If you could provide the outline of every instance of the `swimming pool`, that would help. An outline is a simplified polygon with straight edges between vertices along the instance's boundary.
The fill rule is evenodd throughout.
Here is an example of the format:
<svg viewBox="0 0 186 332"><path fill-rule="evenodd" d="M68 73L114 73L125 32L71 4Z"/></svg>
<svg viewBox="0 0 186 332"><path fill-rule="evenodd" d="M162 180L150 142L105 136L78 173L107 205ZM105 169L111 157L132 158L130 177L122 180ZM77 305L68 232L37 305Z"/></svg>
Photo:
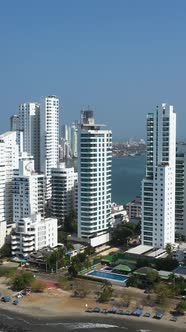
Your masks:
<svg viewBox="0 0 186 332"><path fill-rule="evenodd" d="M128 280L128 277L123 275L111 273L100 271L93 271L89 273L88 272L88 276L93 276L105 279L109 279L122 282Z"/></svg>

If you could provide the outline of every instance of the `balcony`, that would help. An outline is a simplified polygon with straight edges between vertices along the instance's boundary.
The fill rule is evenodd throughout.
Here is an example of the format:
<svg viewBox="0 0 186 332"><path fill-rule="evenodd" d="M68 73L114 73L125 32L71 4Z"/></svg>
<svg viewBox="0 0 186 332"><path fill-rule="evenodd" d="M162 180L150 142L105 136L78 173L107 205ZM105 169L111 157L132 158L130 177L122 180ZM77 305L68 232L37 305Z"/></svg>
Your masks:
<svg viewBox="0 0 186 332"><path fill-rule="evenodd" d="M33 241L29 241L31 242L25 242L27 243L23 242L23 247L29 247L30 249L30 246L34 246L35 242Z"/></svg>

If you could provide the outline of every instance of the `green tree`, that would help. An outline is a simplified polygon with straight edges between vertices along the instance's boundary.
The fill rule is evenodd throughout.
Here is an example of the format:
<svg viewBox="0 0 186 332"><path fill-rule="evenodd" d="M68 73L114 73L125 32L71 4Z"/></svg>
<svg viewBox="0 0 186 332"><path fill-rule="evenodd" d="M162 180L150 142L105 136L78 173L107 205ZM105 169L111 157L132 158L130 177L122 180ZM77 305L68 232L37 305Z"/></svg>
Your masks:
<svg viewBox="0 0 186 332"><path fill-rule="evenodd" d="M149 260L144 258L145 259L141 259L137 260L136 267L137 269L143 267L149 267L150 265L150 264Z"/></svg>
<svg viewBox="0 0 186 332"><path fill-rule="evenodd" d="M179 303L178 304L176 307L176 312L180 314L184 314L186 311L186 301L182 301Z"/></svg>
<svg viewBox="0 0 186 332"><path fill-rule="evenodd" d="M155 290L154 288L156 295L157 293L158 300L160 304L165 305L168 303L170 297L171 298L173 295L172 289L169 287L170 286L162 283L159 283L155 288Z"/></svg>
<svg viewBox="0 0 186 332"><path fill-rule="evenodd" d="M179 264L177 260L170 258L172 257L168 257L166 258L160 258L156 260L155 264L155 268L158 270L162 270L171 271L175 269Z"/></svg>
<svg viewBox="0 0 186 332"><path fill-rule="evenodd" d="M65 217L64 222L63 228L65 232L70 233L77 233L77 216L75 211L73 209L69 215Z"/></svg>
<svg viewBox="0 0 186 332"><path fill-rule="evenodd" d="M174 280L172 281L172 285L175 295L179 295L183 294L183 293L186 288L186 279L185 281L184 277L180 276L180 277L175 276Z"/></svg>
<svg viewBox="0 0 186 332"><path fill-rule="evenodd" d="M77 266L76 268L74 264L73 264L69 266L68 271L68 272L71 277L76 277L78 273L77 268Z"/></svg>
<svg viewBox="0 0 186 332"><path fill-rule="evenodd" d="M57 272L58 269L64 265L64 260L66 252L65 248L61 247L58 248L48 253L44 256L44 260L46 264L46 271L47 271L49 267L49 269Z"/></svg>
<svg viewBox="0 0 186 332"><path fill-rule="evenodd" d="M22 272L18 274L13 278L12 288L16 291L19 291L25 288L25 287L29 287L34 279L33 274L30 272Z"/></svg>
<svg viewBox="0 0 186 332"><path fill-rule="evenodd" d="M160 279L159 275L157 271L155 271L151 270L153 271L148 271L146 275L147 286L149 287L146 287L150 289L154 288L154 287L160 280Z"/></svg>
<svg viewBox="0 0 186 332"><path fill-rule="evenodd" d="M91 256L91 255L95 254L95 248L90 245L88 245L85 249L84 251L85 255Z"/></svg>
<svg viewBox="0 0 186 332"><path fill-rule="evenodd" d="M11 255L11 245L9 243L5 243L0 249L0 258L4 258L12 256Z"/></svg>
<svg viewBox="0 0 186 332"><path fill-rule="evenodd" d="M68 233L63 231L64 230L60 229L58 231L58 242L61 243L66 243L67 239L67 237Z"/></svg>
<svg viewBox="0 0 186 332"><path fill-rule="evenodd" d="M132 228L125 226L127 225L119 225L119 226L113 229L112 234L112 243L115 245L123 245L128 243L128 239L133 237L134 236L134 232Z"/></svg>
<svg viewBox="0 0 186 332"><path fill-rule="evenodd" d="M168 255L170 258L172 253L173 247L171 243L167 243L165 248L166 250L167 255Z"/></svg>
<svg viewBox="0 0 186 332"><path fill-rule="evenodd" d="M105 283L103 286L101 291L99 295L99 302L107 302L112 297L113 291L112 285L109 283Z"/></svg>

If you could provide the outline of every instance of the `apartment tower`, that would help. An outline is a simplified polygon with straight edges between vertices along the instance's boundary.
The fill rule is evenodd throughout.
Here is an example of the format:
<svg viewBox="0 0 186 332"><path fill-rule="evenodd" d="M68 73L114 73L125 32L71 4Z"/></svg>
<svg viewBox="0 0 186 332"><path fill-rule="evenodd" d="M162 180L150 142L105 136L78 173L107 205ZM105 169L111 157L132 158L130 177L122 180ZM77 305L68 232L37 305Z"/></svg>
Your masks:
<svg viewBox="0 0 186 332"><path fill-rule="evenodd" d="M77 172L74 171L74 167L65 167L65 163L60 163L57 168L52 168L52 190L51 209L51 213L52 217L54 217L58 219L59 224L62 224L67 216L69 216L72 212L77 213L77 190L76 192L77 184Z"/></svg>
<svg viewBox="0 0 186 332"><path fill-rule="evenodd" d="M29 103L26 103L20 104L19 109L19 129L22 133L23 137L23 152L26 152L29 156L33 156L35 163L35 169L38 173L39 172L40 166L39 167L40 159L40 131L39 124L40 120L39 118L40 108L38 103L33 102Z"/></svg>
<svg viewBox="0 0 186 332"><path fill-rule="evenodd" d="M93 111L87 110L89 111L82 111L81 116L81 123L78 135L78 157L79 155L78 164L78 237L90 240L92 238L98 238L93 245L98 245L108 241L107 235L110 224L111 216L111 175L112 153L112 131L103 129L103 125L96 124L93 115Z"/></svg>
<svg viewBox="0 0 186 332"><path fill-rule="evenodd" d="M175 198L176 196L175 213L175 229L176 235L178 235L182 237L182 239L186 240L186 153L183 151L178 151L176 155L176 191Z"/></svg>
<svg viewBox="0 0 186 332"><path fill-rule="evenodd" d="M147 146L146 169L146 175L142 182L142 232L141 236L142 244L152 246L158 248L165 248L166 244L169 243L174 244L175 240L175 177L176 155L176 115L172 106L167 107L166 103L161 106L156 108L155 112L147 114Z"/></svg>
<svg viewBox="0 0 186 332"><path fill-rule="evenodd" d="M55 96L50 96L42 98L40 106L40 171L45 174L46 178L46 198L48 201L51 197L51 169L56 168L59 160L59 99Z"/></svg>

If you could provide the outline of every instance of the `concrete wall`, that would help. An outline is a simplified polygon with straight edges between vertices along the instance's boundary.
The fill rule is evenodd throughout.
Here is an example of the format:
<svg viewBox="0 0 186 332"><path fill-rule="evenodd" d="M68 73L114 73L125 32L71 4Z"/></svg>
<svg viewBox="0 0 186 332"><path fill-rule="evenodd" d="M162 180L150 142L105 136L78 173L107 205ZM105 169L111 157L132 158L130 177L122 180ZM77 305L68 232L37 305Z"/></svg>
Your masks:
<svg viewBox="0 0 186 332"><path fill-rule="evenodd" d="M106 233L106 234L101 235L90 239L90 244L92 247L96 247L105 243L106 243L110 241L110 233Z"/></svg>

